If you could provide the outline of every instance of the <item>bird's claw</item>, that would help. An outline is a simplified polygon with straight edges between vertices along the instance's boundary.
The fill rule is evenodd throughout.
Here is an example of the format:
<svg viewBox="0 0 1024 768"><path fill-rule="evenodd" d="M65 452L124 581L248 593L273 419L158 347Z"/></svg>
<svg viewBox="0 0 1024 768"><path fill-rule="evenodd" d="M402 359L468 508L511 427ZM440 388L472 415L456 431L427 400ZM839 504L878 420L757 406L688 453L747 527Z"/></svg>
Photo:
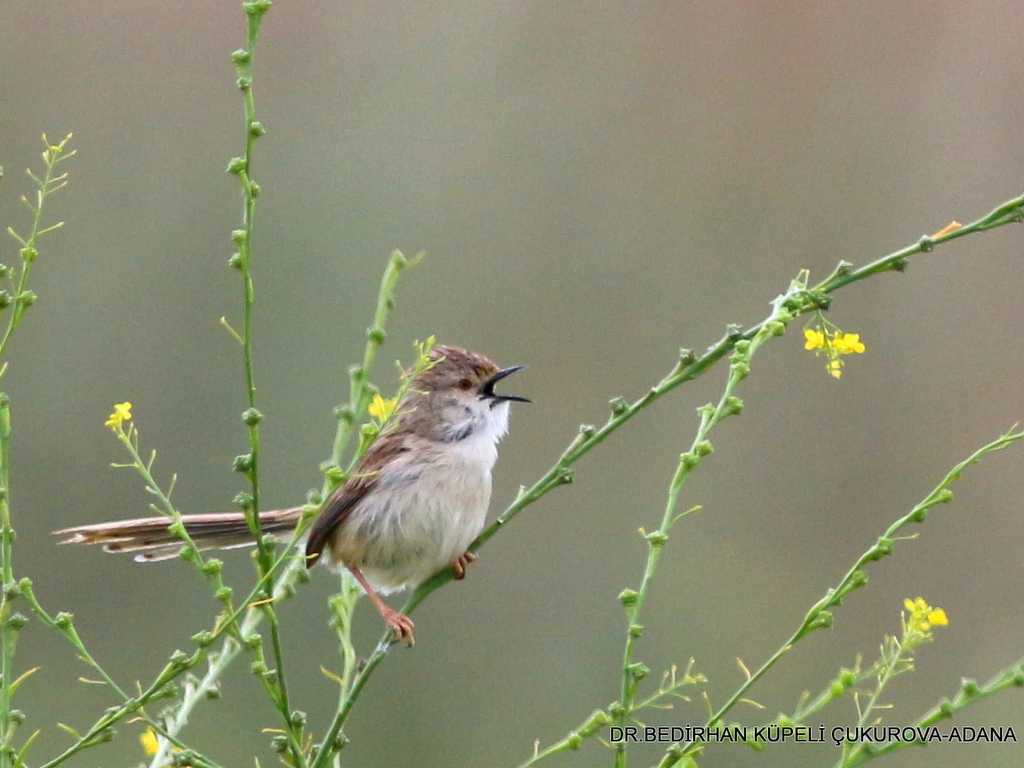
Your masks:
<svg viewBox="0 0 1024 768"><path fill-rule="evenodd" d="M381 612L387 626L393 631L393 642L404 642L408 647L412 647L415 641L413 634L414 624L410 618L404 614L388 608L386 612Z"/></svg>
<svg viewBox="0 0 1024 768"><path fill-rule="evenodd" d="M461 580L465 578L467 570L469 564L476 561L479 558L473 553L468 551L451 563L451 566L454 572L452 577L456 580Z"/></svg>

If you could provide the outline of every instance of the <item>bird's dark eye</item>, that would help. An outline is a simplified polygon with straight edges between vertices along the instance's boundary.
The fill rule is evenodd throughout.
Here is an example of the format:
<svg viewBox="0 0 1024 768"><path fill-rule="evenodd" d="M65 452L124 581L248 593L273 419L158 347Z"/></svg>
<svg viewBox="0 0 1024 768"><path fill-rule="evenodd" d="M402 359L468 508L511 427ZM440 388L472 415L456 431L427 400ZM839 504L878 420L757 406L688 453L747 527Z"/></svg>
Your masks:
<svg viewBox="0 0 1024 768"><path fill-rule="evenodd" d="M471 380L467 378L462 378L458 384L459 388L463 390L467 390L471 389L473 385Z"/></svg>

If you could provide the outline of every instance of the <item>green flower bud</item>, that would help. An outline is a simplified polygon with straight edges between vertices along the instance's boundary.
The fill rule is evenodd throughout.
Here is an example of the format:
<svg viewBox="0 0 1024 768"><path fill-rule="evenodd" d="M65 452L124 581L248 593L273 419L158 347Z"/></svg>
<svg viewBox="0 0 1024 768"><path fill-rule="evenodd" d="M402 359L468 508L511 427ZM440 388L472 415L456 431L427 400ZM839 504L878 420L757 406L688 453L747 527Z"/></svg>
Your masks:
<svg viewBox="0 0 1024 768"><path fill-rule="evenodd" d="M242 419L244 423L250 426L254 426L262 420L263 416L261 412L255 408L250 408L242 413Z"/></svg>
<svg viewBox="0 0 1024 768"><path fill-rule="evenodd" d="M634 605L638 598L638 592L632 589L627 588L620 592L618 598L623 605L628 607Z"/></svg>
<svg viewBox="0 0 1024 768"><path fill-rule="evenodd" d="M610 404L613 415L618 416L626 412L629 406L626 400L621 397L617 397L610 400Z"/></svg>

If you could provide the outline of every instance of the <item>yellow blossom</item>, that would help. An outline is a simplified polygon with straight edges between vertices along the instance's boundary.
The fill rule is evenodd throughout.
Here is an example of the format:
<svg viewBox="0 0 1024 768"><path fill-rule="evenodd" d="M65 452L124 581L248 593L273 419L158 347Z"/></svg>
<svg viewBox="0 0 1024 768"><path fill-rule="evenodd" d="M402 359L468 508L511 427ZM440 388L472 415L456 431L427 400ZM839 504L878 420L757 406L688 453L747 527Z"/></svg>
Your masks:
<svg viewBox="0 0 1024 768"><path fill-rule="evenodd" d="M844 355L864 352L866 348L865 344L861 342L859 334L844 332L825 320L819 313L817 326L804 328L805 344L804 349L814 351L816 355L824 355L827 359L826 369L830 375L837 379L841 378L844 363L840 358Z"/></svg>
<svg viewBox="0 0 1024 768"><path fill-rule="evenodd" d="M131 409L133 405L129 402L125 402L114 405L114 412L108 418L104 425L114 430L119 429L124 421L132 419Z"/></svg>
<svg viewBox="0 0 1024 768"><path fill-rule="evenodd" d="M913 600L909 599L904 599L904 606L909 613L908 627L923 633L928 633L933 626L943 626L948 625L948 619L943 609L930 607L923 598L919 597Z"/></svg>
<svg viewBox="0 0 1024 768"><path fill-rule="evenodd" d="M374 395L368 410L369 415L382 423L388 420L393 414L397 405L397 401L395 398L385 399L379 393Z"/></svg>
<svg viewBox="0 0 1024 768"><path fill-rule="evenodd" d="M159 751L159 743L156 732L152 727L148 727L144 733L139 737L146 755L153 756Z"/></svg>
<svg viewBox="0 0 1024 768"><path fill-rule="evenodd" d="M146 755L151 756L156 755L160 748L160 743L157 731L151 725L139 737ZM171 745L171 752L178 752L181 750L178 747Z"/></svg>
<svg viewBox="0 0 1024 768"><path fill-rule="evenodd" d="M859 334L842 333L836 329L832 340L832 344L839 354L859 353L863 353L866 348L864 344L860 342Z"/></svg>

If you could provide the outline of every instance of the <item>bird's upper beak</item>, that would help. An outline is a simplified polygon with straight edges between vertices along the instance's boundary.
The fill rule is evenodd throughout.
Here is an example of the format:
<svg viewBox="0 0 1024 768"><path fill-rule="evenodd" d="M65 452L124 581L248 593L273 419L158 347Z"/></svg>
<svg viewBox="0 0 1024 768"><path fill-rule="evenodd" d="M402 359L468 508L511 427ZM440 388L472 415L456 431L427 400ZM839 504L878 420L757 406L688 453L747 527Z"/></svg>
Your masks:
<svg viewBox="0 0 1024 768"><path fill-rule="evenodd" d="M486 380L481 386L479 390L479 395L481 398L490 399L498 401L507 401L532 402L531 400L519 396L498 394L494 392L494 386L501 380L515 372L520 370L525 366L512 366L499 371Z"/></svg>

